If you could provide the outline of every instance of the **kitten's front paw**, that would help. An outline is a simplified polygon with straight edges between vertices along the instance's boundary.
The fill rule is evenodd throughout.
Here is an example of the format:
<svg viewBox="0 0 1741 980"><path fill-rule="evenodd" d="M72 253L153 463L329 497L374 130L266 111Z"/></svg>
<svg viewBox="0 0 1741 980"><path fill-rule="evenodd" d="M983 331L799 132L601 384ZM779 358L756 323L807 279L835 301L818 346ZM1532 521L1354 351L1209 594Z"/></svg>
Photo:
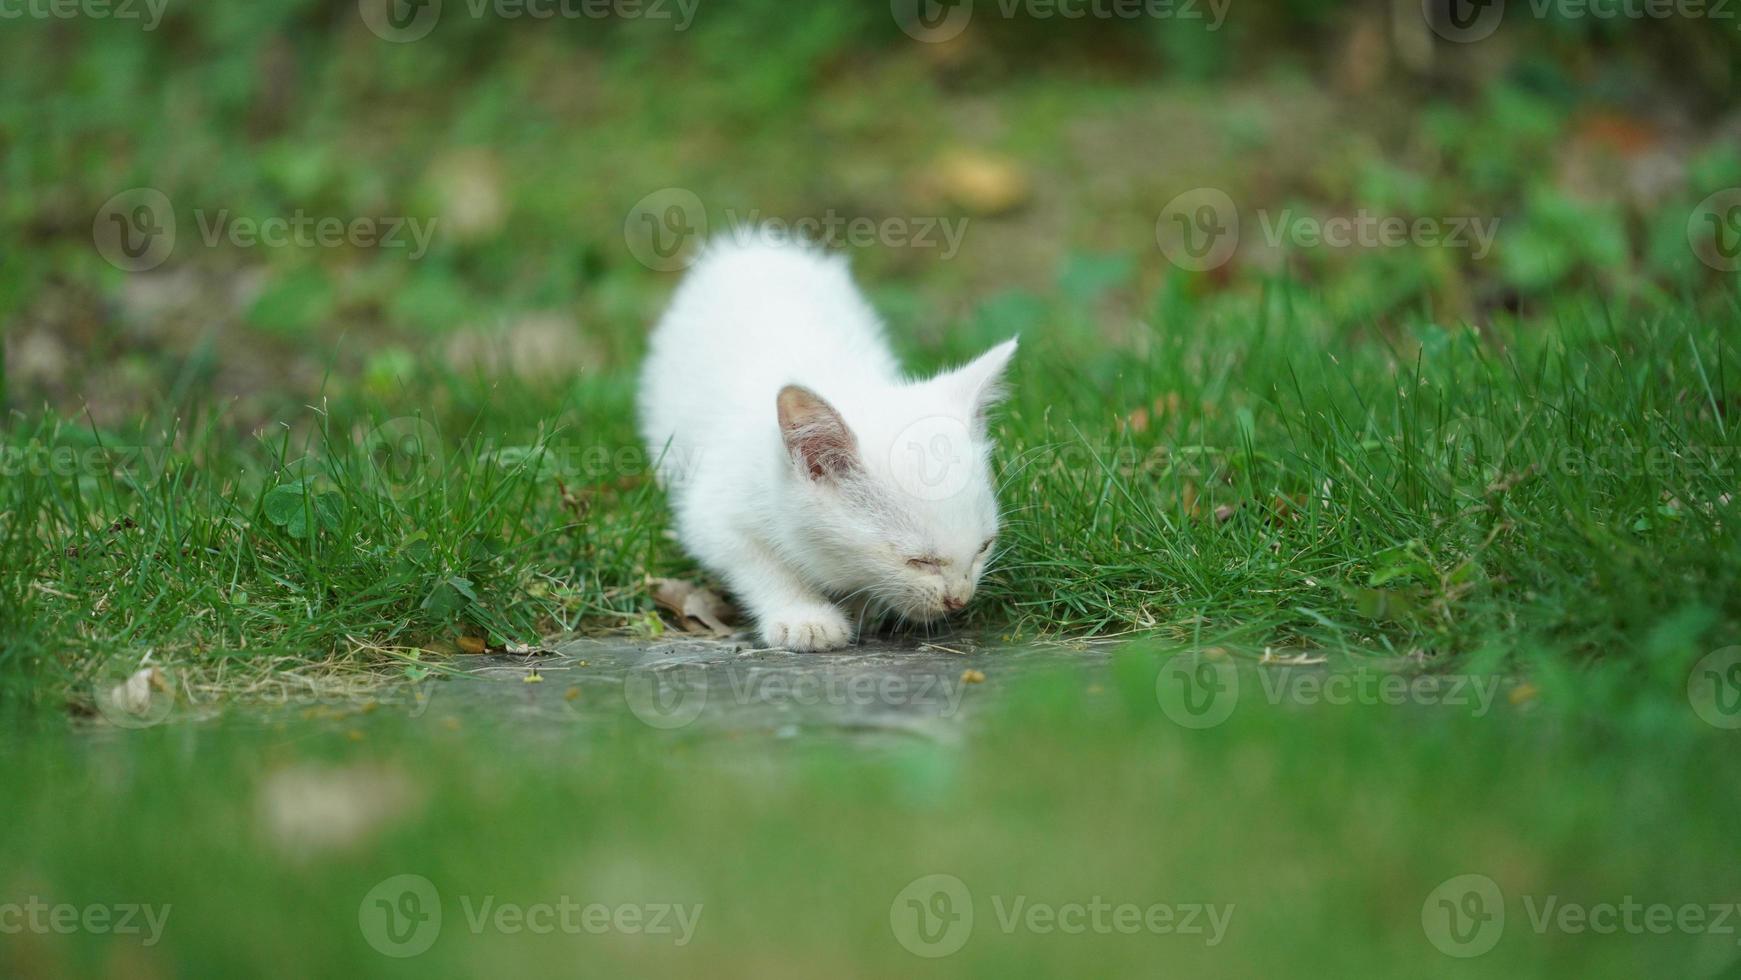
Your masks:
<svg viewBox="0 0 1741 980"><path fill-rule="evenodd" d="M841 611L831 606L806 606L772 613L762 617L761 634L768 646L803 652L834 650L847 646L851 639L851 626Z"/></svg>

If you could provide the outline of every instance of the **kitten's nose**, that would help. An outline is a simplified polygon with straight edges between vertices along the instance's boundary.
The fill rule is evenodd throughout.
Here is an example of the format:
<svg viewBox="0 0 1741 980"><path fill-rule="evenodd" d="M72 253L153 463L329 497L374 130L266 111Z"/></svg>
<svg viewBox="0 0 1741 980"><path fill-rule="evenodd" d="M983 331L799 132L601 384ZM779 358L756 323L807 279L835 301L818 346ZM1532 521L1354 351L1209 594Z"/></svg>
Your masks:
<svg viewBox="0 0 1741 980"><path fill-rule="evenodd" d="M956 611L962 609L966 604L966 599L953 595L945 595L943 599L943 604L948 611Z"/></svg>

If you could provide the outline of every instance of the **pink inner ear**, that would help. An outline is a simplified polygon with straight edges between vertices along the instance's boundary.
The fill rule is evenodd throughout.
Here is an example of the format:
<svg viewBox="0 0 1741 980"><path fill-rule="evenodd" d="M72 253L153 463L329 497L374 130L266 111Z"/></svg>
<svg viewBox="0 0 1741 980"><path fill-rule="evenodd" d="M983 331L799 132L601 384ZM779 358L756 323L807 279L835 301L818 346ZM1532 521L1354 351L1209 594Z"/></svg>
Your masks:
<svg viewBox="0 0 1741 980"><path fill-rule="evenodd" d="M854 445L849 441L844 441L830 433L819 433L800 437L795 441L797 457L803 461L812 480L842 475L852 467Z"/></svg>
<svg viewBox="0 0 1741 980"><path fill-rule="evenodd" d="M856 466L856 439L836 410L823 399L808 389L795 385L788 385L779 392L778 411L782 436L788 452L803 464L811 480L843 476Z"/></svg>

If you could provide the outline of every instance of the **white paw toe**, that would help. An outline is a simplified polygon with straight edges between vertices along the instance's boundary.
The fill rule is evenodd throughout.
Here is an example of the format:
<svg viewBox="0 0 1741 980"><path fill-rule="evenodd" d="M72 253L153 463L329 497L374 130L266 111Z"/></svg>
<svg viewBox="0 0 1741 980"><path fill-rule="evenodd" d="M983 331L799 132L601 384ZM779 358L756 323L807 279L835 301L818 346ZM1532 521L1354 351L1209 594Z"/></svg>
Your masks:
<svg viewBox="0 0 1741 980"><path fill-rule="evenodd" d="M807 612L801 615L770 617L763 628L763 637L769 646L804 652L833 650L845 647L850 641L850 627L843 616L830 610L834 614Z"/></svg>

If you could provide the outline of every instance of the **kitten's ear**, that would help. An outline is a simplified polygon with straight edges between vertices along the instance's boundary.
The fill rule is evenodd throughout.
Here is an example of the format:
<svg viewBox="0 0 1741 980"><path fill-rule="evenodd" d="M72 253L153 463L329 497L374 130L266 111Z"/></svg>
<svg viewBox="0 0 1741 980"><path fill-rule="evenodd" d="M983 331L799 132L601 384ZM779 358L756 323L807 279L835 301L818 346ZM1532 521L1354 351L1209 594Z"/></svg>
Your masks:
<svg viewBox="0 0 1741 980"><path fill-rule="evenodd" d="M1013 338L995 346L968 364L950 374L951 382L956 385L970 405L973 417L978 423L983 423L990 409L1003 400L1007 393L1003 378L1018 346L1018 338Z"/></svg>
<svg viewBox="0 0 1741 980"><path fill-rule="evenodd" d="M837 411L825 400L810 389L797 385L787 385L780 390L777 401L779 424L785 447L795 462L800 463L812 481L843 478L858 467L856 438Z"/></svg>

